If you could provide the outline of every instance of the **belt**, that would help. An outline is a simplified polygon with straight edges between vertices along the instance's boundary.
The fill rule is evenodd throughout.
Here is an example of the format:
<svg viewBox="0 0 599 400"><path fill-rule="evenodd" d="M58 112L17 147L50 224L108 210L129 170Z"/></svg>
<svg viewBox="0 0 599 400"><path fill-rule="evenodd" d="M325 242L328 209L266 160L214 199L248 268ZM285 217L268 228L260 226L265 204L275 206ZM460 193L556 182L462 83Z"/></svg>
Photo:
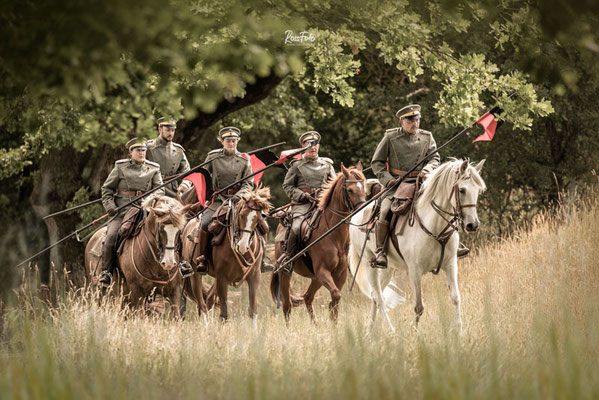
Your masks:
<svg viewBox="0 0 599 400"><path fill-rule="evenodd" d="M141 191L124 191L120 190L117 192L121 195L130 196L140 196L145 192Z"/></svg>
<svg viewBox="0 0 599 400"><path fill-rule="evenodd" d="M393 174L397 176L402 176L406 175L407 171L398 170L393 168L389 167L389 171ZM422 172L420 171L413 171L407 176L410 177L416 177Z"/></svg>
<svg viewBox="0 0 599 400"><path fill-rule="evenodd" d="M299 189L305 193L313 194L314 193L318 190L320 189Z"/></svg>

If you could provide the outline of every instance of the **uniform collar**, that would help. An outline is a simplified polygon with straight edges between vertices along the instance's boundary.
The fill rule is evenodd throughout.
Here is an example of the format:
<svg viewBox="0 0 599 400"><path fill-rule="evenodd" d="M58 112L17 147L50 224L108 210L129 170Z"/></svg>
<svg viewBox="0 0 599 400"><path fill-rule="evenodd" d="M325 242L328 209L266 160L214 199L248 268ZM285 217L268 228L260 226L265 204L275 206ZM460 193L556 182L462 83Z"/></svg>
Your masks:
<svg viewBox="0 0 599 400"><path fill-rule="evenodd" d="M129 160L131 165L136 166L140 166L144 164L145 162L146 161L142 162L138 162L132 158L130 158L130 160Z"/></svg>
<svg viewBox="0 0 599 400"><path fill-rule="evenodd" d="M166 145L172 144L172 140L171 142L169 142L165 140L159 135L157 139L156 140L159 145L168 146Z"/></svg>

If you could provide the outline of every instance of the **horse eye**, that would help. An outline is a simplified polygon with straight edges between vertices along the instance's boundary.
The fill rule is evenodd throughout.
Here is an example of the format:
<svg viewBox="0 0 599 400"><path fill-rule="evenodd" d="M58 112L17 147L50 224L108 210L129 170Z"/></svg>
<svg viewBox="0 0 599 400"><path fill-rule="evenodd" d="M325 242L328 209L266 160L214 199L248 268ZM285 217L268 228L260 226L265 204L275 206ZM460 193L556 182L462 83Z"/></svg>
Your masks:
<svg viewBox="0 0 599 400"><path fill-rule="evenodd" d="M464 188L460 188L459 191L460 194L464 194L466 191L466 189Z"/></svg>

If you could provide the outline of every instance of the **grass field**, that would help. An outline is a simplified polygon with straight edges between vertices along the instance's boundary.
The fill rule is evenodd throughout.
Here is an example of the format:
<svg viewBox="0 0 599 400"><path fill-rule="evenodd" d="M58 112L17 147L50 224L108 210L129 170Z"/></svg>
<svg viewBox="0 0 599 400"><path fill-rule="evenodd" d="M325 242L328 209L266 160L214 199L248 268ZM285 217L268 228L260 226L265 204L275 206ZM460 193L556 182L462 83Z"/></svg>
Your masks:
<svg viewBox="0 0 599 400"><path fill-rule="evenodd" d="M398 332L392 335L380 321L372 335L365 337L369 303L356 289L351 293L344 287L338 324L328 321L328 292L322 288L316 301L317 325L311 323L304 308L295 308L288 328L268 294L269 275L264 275L260 298L258 327L255 331L246 315L247 299L245 290L231 290L240 294L231 300L231 321L219 324L216 312L209 313L207 324L196 316L194 304L189 302L185 322L175 322L167 318L127 314L107 300L99 306L90 292L63 294L57 306L49 309L25 286L19 305L7 305L3 313L0 364L0 398L52 398L285 398L294 399L317 398L599 398L599 205L595 202L540 218L531 226L459 263L464 326L461 336L453 330L453 312L444 275L424 277L423 286L425 310L418 332L412 328L413 300L402 273L397 274L396 283L406 291L407 302L390 313Z"/></svg>

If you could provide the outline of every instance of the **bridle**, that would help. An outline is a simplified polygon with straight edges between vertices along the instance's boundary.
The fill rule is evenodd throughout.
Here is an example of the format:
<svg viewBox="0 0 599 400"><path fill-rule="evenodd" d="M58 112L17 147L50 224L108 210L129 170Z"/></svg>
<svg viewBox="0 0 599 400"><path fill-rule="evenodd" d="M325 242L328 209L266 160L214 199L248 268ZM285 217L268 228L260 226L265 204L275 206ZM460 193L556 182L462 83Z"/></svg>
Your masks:
<svg viewBox="0 0 599 400"><path fill-rule="evenodd" d="M365 202L367 200L359 200L355 202L352 202L347 189L347 183L360 183L365 184L365 180L355 179L344 179L342 186L342 193L345 205L349 210L345 211L337 210L330 206L325 209L340 217L344 217L348 215Z"/></svg>
<svg viewBox="0 0 599 400"><path fill-rule="evenodd" d="M235 214L232 223L227 226L227 230L232 250L244 273L242 278L236 283L238 284L244 281L256 265L263 255L264 249L264 243L253 248L252 249L252 244L256 235L256 229L261 218L265 218L262 215L262 209L252 207L242 199L235 208ZM243 206L258 213L259 217L253 230L244 229L240 226L239 221ZM237 245L242 233L250 233L250 238L248 239L249 247L249 251L243 255L239 250ZM263 239L260 235L258 240L263 241Z"/></svg>
<svg viewBox="0 0 599 400"><path fill-rule="evenodd" d="M151 231L151 227L147 226L147 216L144 212L144 218L142 230L145 240L154 261L158 265L160 265L160 259L162 259L165 251L168 250L174 250L175 257L178 258L177 246L169 246L167 245L161 248L160 233L162 230L162 223L158 222L156 226L156 232L153 237L153 238L157 244L158 258L154 251L154 247L150 241L147 234L146 227ZM131 260L135 270L143 279L160 284L167 284L173 280L177 275L177 268L172 268L173 272L172 276L170 271L167 272L168 280L161 280L146 276L139 269L135 262L133 254L139 235L138 235L133 238L133 242L131 254ZM178 229L175 240L175 244L180 244L180 231Z"/></svg>
<svg viewBox="0 0 599 400"><path fill-rule="evenodd" d="M415 205L417 198L414 198L414 205L412 208L410 219L410 225L413 225L414 218L417 220L422 230L441 244L441 255L437 266L433 273L438 275L444 256L445 246L454 232L458 231L460 226L464 232L463 209L472 207L476 208L478 204L461 204L458 185L462 181L470 179L470 176L455 183L450 193L449 198L455 197L455 205L452 205L452 211L447 211L442 208L433 200L431 200L431 206L436 213L444 219L447 223L440 233L435 235L428 229L424 225L416 209Z"/></svg>

